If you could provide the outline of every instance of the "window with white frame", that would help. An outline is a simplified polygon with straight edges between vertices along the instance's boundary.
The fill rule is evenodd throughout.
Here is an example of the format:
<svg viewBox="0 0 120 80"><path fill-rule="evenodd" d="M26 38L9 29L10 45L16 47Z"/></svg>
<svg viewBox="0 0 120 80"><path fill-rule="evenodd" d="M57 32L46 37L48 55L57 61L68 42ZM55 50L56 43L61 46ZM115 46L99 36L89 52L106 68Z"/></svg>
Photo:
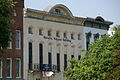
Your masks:
<svg viewBox="0 0 120 80"><path fill-rule="evenodd" d="M6 61L7 64L6 65L7 69L6 67L7 71L6 70L7 73L7 78L11 78L12 76L12 59L11 58L7 58L7 63Z"/></svg>
<svg viewBox="0 0 120 80"><path fill-rule="evenodd" d="M20 44L21 40L20 30L16 30L16 49L20 49L21 45L20 46L21 42Z"/></svg>
<svg viewBox="0 0 120 80"><path fill-rule="evenodd" d="M2 78L2 58L0 58L0 78Z"/></svg>
<svg viewBox="0 0 120 80"><path fill-rule="evenodd" d="M33 34L32 27L29 27L28 29L28 33L31 34Z"/></svg>
<svg viewBox="0 0 120 80"><path fill-rule="evenodd" d="M8 49L12 49L12 41L9 41L8 44Z"/></svg>
<svg viewBox="0 0 120 80"><path fill-rule="evenodd" d="M12 49L12 33L10 33L10 41L8 43L8 49Z"/></svg>
<svg viewBox="0 0 120 80"><path fill-rule="evenodd" d="M16 11L17 10L13 10L13 16L17 16Z"/></svg>
<svg viewBox="0 0 120 80"><path fill-rule="evenodd" d="M16 77L20 78L21 74L21 60L22 59L18 58L16 60Z"/></svg>

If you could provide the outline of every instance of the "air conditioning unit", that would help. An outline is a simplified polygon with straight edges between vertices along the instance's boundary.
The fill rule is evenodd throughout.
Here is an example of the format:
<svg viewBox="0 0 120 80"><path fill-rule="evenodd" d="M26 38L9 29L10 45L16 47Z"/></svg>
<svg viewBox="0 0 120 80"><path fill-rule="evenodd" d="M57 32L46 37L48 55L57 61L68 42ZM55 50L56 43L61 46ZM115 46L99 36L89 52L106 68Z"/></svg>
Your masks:
<svg viewBox="0 0 120 80"><path fill-rule="evenodd" d="M57 72L57 65L52 65L52 70L53 72Z"/></svg>

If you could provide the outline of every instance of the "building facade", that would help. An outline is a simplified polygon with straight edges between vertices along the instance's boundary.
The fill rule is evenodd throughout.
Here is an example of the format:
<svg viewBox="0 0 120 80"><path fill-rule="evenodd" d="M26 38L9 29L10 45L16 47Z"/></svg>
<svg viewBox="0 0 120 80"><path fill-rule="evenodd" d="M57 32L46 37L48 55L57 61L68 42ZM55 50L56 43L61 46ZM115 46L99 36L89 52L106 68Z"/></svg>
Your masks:
<svg viewBox="0 0 120 80"><path fill-rule="evenodd" d="M27 9L25 10L24 21L24 62L24 79L27 80L64 80L64 77L63 72L67 66L68 65L67 60L71 58L80 59L80 57L84 55L82 52L83 47L84 48L83 29L82 25L84 20L83 19L83 18L74 17L69 9L65 6L61 4L57 4L59 5L50 6L43 11L36 10L32 9ZM55 72L54 73L51 77L47 77L47 74L50 74L51 72Z"/></svg>
<svg viewBox="0 0 120 80"><path fill-rule="evenodd" d="M0 80L22 80L23 78L23 10L24 0L13 0L15 1L14 12L12 16L13 20L14 18L15 23L10 26L11 30L12 30L11 37L11 42L10 40L8 48L5 52L4 50L4 53L0 53Z"/></svg>

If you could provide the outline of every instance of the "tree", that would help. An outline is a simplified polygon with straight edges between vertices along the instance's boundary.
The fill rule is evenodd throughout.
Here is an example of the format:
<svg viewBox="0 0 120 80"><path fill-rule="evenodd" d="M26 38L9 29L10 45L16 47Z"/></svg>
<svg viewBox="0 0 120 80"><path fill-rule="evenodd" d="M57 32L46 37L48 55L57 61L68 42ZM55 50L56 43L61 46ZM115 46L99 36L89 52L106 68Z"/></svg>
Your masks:
<svg viewBox="0 0 120 80"><path fill-rule="evenodd" d="M111 80L115 78L110 79L107 77L111 72L115 73L116 70L120 69L119 67L116 68L118 69L114 69L114 65L113 64L117 62L119 62L118 59L119 58L115 56L119 54L115 52L112 51L115 50L120 50L120 28L117 28L115 33L112 37L106 36L105 36L99 40L97 40L89 46L88 50L86 55L79 60L74 60L76 59L69 60L70 64L64 73L65 73L66 76L68 80ZM119 78L114 80L118 80L120 79L118 76L117 78ZM116 64L118 65L116 66L120 66L120 64Z"/></svg>
<svg viewBox="0 0 120 80"><path fill-rule="evenodd" d="M7 48L8 44L8 43L10 40L10 34L11 30L10 29L10 25L12 22L11 16L14 4L12 0L0 0L0 52L5 49Z"/></svg>

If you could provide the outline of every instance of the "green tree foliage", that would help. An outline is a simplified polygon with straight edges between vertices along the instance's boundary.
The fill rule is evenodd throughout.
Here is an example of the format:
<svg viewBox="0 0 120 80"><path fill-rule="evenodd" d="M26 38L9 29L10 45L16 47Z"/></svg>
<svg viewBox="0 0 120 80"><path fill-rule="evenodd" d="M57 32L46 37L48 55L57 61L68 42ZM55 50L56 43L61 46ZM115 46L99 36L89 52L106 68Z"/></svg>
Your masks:
<svg viewBox="0 0 120 80"><path fill-rule="evenodd" d="M118 64L119 60L117 59L119 58L115 56L119 54L113 51L114 50L120 50L120 28L117 28L115 33L112 37L106 36L105 36L99 40L97 40L89 46L89 48L86 55L79 60L77 60L73 59L69 60L70 64L64 73L65 73L66 76L68 80L111 80L120 80L120 78L118 77L116 78L118 79L115 79L112 77L111 78L111 79L110 78L111 74L110 76L111 73L115 74L118 69L120 69L118 66L120 66L120 64ZM118 75L114 75L114 77L120 76ZM117 65L117 67L113 67L116 65Z"/></svg>
<svg viewBox="0 0 120 80"><path fill-rule="evenodd" d="M116 53L117 60L113 62L113 68L111 72L106 72L105 75L107 80L120 80L120 50L118 51L119 53L117 55Z"/></svg>
<svg viewBox="0 0 120 80"><path fill-rule="evenodd" d="M12 0L0 0L0 51L1 51L7 48L8 44L8 43L10 40L10 31L11 33L10 27L11 22L12 24L12 19L10 17L12 13L12 10L14 5Z"/></svg>

